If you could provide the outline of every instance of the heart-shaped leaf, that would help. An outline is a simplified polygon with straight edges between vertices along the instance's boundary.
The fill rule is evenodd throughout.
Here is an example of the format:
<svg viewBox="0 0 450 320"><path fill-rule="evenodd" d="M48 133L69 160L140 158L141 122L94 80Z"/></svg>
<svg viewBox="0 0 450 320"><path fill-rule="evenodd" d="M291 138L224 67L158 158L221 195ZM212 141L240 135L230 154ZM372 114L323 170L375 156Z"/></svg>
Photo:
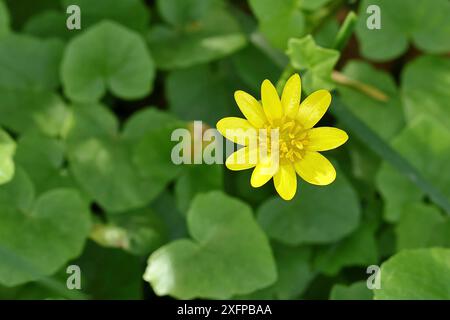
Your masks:
<svg viewBox="0 0 450 320"><path fill-rule="evenodd" d="M105 93L107 89L119 98L128 99L134 99L141 98L150 93L152 89L155 72L153 61L143 39L136 33L114 22L104 21L93 26L83 33L72 39L66 48L61 68L62 81L66 95L74 101L87 103L99 101Z"/></svg>
<svg viewBox="0 0 450 320"><path fill-rule="evenodd" d="M254 219L251 210L246 204L217 191L198 195L193 201L187 219L189 229L192 239L181 239L168 244L159 249L150 256L144 279L149 282L158 295L171 295L180 299L203 298L219 298L224 299L239 294L245 294L270 285L276 280L276 268L267 238Z"/></svg>
<svg viewBox="0 0 450 320"><path fill-rule="evenodd" d="M4 260L0 265L0 283L5 285L12 286L34 280L40 276L53 274L69 260L78 256L81 252L90 229L90 217L87 205L76 191L69 189L54 189L41 195L35 199L33 186L25 172L19 169L16 173L13 180L0 187L0 237L0 245L35 267L38 273L32 274Z"/></svg>

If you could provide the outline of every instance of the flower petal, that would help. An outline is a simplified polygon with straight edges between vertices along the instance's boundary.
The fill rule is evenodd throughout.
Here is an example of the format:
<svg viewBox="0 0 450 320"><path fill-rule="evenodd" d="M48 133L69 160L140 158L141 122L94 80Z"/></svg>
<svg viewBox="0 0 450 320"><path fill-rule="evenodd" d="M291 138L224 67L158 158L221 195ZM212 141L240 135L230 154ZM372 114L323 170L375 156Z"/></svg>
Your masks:
<svg viewBox="0 0 450 320"><path fill-rule="evenodd" d="M282 105L285 115L290 118L295 118L297 114L299 109L301 90L301 81L300 76L296 73L289 78L284 87L281 100Z"/></svg>
<svg viewBox="0 0 450 320"><path fill-rule="evenodd" d="M245 119L234 117L228 117L226 118L220 119L216 125L217 129L223 136L232 141L239 144L244 145L248 145L254 142L256 145L257 139L257 129L255 128Z"/></svg>
<svg viewBox="0 0 450 320"><path fill-rule="evenodd" d="M261 186L268 182L274 175L277 171L279 167L278 163L274 163L270 157L269 157L258 163L252 173L251 180L251 185L256 188Z"/></svg>
<svg viewBox="0 0 450 320"><path fill-rule="evenodd" d="M227 158L225 163L227 168L234 171L243 170L255 167L257 163L258 150L259 149L255 148L244 147L233 153Z"/></svg>
<svg viewBox="0 0 450 320"><path fill-rule="evenodd" d="M269 80L264 80L261 87L261 98L264 112L268 120L271 122L282 118L283 114L282 105L275 87L273 85Z"/></svg>
<svg viewBox="0 0 450 320"><path fill-rule="evenodd" d="M260 103L251 95L243 91L239 90L234 93L235 100L238 106L243 114L254 127L259 128L263 127L267 120L262 107Z"/></svg>
<svg viewBox="0 0 450 320"><path fill-rule="evenodd" d="M280 165L279 171L274 175L274 185L279 195L285 200L291 200L294 196L296 192L297 188L297 181L295 169L291 163L283 165Z"/></svg>
<svg viewBox="0 0 450 320"><path fill-rule="evenodd" d="M296 162L294 166L296 171L302 179L309 183L316 185L327 185L331 183L335 180L336 176L336 172L333 166L328 159L319 153L314 151L307 151L302 159Z"/></svg>
<svg viewBox="0 0 450 320"><path fill-rule="evenodd" d="M320 127L316 128L313 128L309 130L307 135L308 139L308 144L306 145L306 149L312 151L324 151L333 149L338 147L345 143L348 139L348 136L346 132L340 129L332 127Z"/></svg>
<svg viewBox="0 0 450 320"><path fill-rule="evenodd" d="M331 94L326 90L319 90L314 92L310 95L300 104L299 111L297 115L297 120L303 125L304 129L308 129L313 127L323 116L327 110L331 102Z"/></svg>

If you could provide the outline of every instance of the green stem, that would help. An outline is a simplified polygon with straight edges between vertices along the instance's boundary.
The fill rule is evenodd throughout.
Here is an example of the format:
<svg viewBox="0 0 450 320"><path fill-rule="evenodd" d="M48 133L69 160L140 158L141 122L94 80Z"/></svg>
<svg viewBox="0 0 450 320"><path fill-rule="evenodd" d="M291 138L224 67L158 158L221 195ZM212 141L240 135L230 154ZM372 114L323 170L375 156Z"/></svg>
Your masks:
<svg viewBox="0 0 450 320"><path fill-rule="evenodd" d="M338 84L347 86L355 89L378 101L385 102L389 100L389 97L383 92L375 87L361 82L355 79L350 78L340 72L336 70L332 72L332 80Z"/></svg>
<svg viewBox="0 0 450 320"><path fill-rule="evenodd" d="M339 51L342 51L345 47L353 32L356 24L357 18L356 14L352 11L347 14L347 15L342 25L339 30L333 45L333 48Z"/></svg>

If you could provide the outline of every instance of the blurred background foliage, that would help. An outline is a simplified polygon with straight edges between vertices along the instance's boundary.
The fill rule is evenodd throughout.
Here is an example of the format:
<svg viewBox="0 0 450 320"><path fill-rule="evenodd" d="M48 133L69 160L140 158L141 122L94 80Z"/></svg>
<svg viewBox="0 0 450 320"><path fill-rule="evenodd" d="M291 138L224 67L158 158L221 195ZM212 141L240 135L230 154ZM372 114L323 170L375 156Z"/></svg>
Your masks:
<svg viewBox="0 0 450 320"><path fill-rule="evenodd" d="M450 173L450 59L450 3L446 0L279 0L94 0L0 0L0 299L156 299L162 296L183 298L310 299L450 299ZM201 120L213 128L218 119L239 114L232 95L239 88L259 97L259 84L266 78L275 83L282 75L296 70L302 77L304 94L325 88L336 92L331 111L319 124L337 126L349 132L350 140L343 148L328 153L339 172L334 184L321 188L301 183L296 197L288 203L276 196L272 184L254 190L249 185L250 172L230 172L221 165L174 165L171 161L171 132L178 127L192 128L192 120ZM75 264L81 267L82 290L66 289L66 267ZM67 7L74 3L81 8L81 30L66 29ZM381 265L381 289L369 291L366 284L368 265ZM369 30L366 25L368 5L378 5L381 10L381 30Z"/></svg>

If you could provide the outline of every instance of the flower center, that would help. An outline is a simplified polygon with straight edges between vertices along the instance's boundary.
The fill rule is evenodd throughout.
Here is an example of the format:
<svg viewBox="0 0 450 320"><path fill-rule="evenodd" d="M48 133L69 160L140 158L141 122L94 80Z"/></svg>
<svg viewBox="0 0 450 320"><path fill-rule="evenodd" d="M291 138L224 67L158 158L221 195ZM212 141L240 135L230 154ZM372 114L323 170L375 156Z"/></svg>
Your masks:
<svg viewBox="0 0 450 320"><path fill-rule="evenodd" d="M260 142L267 147L270 153L272 145L275 149L278 145L278 150L280 162L295 162L303 158L305 146L308 144L307 135L307 130L303 129L302 125L295 120L283 118L279 124L274 123L265 127L267 131L267 137L260 138ZM272 140L276 139L276 135L271 134L273 130L278 130L278 144Z"/></svg>

